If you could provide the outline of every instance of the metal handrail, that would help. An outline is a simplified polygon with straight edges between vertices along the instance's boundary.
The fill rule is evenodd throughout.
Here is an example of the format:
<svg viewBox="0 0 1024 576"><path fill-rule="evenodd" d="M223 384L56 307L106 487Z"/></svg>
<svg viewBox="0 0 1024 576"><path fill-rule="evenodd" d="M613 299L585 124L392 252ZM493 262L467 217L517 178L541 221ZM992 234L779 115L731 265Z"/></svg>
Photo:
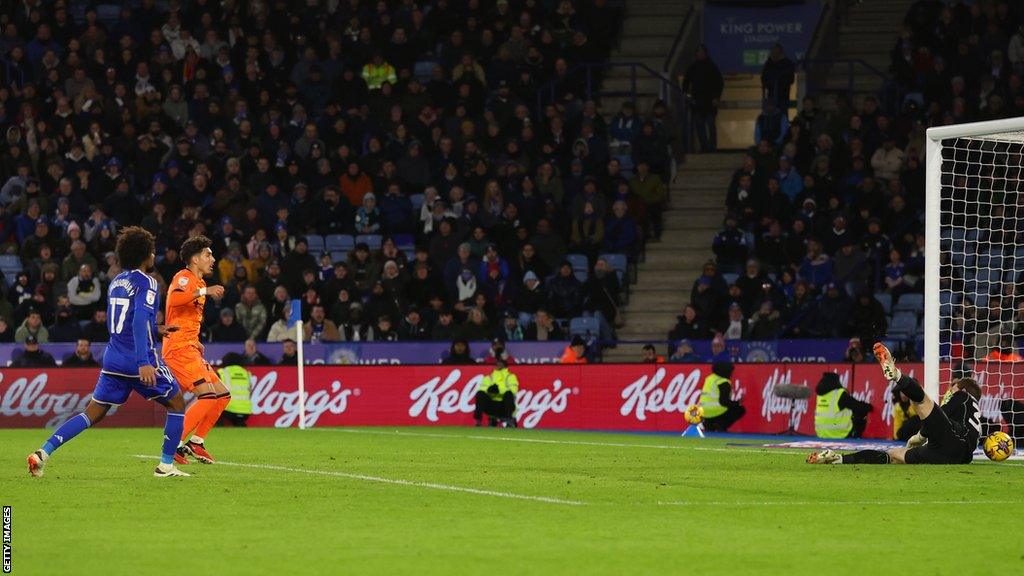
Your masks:
<svg viewBox="0 0 1024 576"><path fill-rule="evenodd" d="M690 21L696 9L695 6L691 5L677 31L674 37L672 45L669 50L662 68L662 73L669 76L672 61L677 57L677 52L684 37L684 33L688 27Z"/></svg>

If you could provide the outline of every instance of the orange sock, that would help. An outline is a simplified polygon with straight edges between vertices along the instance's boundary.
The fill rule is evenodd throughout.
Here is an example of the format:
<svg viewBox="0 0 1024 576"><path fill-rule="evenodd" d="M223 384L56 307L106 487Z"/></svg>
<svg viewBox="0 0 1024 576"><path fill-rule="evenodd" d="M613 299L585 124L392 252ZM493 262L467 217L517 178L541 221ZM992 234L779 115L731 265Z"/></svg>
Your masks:
<svg viewBox="0 0 1024 576"><path fill-rule="evenodd" d="M194 433L200 436L204 436L199 431L203 424L209 412L216 409L218 399L211 397L207 398L198 398L186 409L184 421L182 440L184 442L188 440Z"/></svg>
<svg viewBox="0 0 1024 576"><path fill-rule="evenodd" d="M204 418L195 431L195 435L205 439L206 435L214 426L218 420L224 409L230 401L230 396L223 396L212 400L213 404L208 410Z"/></svg>

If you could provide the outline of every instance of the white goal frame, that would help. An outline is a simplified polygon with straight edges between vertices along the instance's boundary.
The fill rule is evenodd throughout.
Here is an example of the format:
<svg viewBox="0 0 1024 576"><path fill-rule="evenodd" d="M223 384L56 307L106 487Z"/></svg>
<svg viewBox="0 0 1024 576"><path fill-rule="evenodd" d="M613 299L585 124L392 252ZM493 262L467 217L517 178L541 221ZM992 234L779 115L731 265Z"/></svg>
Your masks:
<svg viewBox="0 0 1024 576"><path fill-rule="evenodd" d="M940 349L940 299L941 209L942 141L953 138L991 137L1001 134L1024 131L1024 117L929 128L926 133L926 181L925 226L926 258L925 268L924 361L924 378L923 383L926 393L935 400L939 399Z"/></svg>

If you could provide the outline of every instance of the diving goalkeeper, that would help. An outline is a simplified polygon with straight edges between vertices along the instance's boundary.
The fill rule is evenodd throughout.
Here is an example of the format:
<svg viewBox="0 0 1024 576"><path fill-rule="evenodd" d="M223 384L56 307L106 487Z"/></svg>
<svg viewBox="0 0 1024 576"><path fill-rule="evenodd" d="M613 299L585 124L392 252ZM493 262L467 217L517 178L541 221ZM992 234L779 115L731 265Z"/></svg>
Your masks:
<svg viewBox="0 0 1024 576"><path fill-rule="evenodd" d="M981 434L979 402L981 389L973 379L963 378L952 381L940 408L926 395L919 383L909 376L904 376L896 366L888 349L882 343L876 343L873 350L885 376L890 382L894 382L894 392L901 392L909 398L921 420L922 431L910 439L907 446L886 451L874 450L864 450L848 454L839 454L829 449L811 453L806 460L809 464L966 464L971 462Z"/></svg>

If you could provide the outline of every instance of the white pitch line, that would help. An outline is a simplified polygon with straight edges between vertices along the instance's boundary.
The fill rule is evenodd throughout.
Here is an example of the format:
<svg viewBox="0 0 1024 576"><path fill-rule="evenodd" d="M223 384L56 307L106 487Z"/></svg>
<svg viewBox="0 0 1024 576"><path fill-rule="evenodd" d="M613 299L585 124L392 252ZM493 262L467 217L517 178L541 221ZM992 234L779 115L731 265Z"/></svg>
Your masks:
<svg viewBox="0 0 1024 576"><path fill-rule="evenodd" d="M782 454L807 454L807 450L774 449L766 447L736 447L732 448L691 446L685 445L668 445L583 441L539 439L530 438L432 433L424 433L393 431L380 431L349 428L330 428L312 428L312 430L370 435L422 437L433 438L458 439L546 444L612 447L639 448L669 450L686 450L720 452L749 451Z"/></svg>
<svg viewBox="0 0 1024 576"><path fill-rule="evenodd" d="M710 506L721 507L725 506L740 507L773 506L802 506L823 505L830 506L835 505L839 506L910 505L997 505L1022 504L1022 501L1004 501L988 500L966 501L898 501L864 500L862 501L658 501L658 506Z"/></svg>
<svg viewBox="0 0 1024 576"><path fill-rule="evenodd" d="M554 504L579 506L588 504L586 502L548 497L527 495L472 488L436 483L387 478L353 473L297 468L273 465L227 462L218 460L216 465L277 471L336 477L357 480L394 485L408 486L453 492L457 492ZM133 457L144 459L160 459L154 456L137 454Z"/></svg>

